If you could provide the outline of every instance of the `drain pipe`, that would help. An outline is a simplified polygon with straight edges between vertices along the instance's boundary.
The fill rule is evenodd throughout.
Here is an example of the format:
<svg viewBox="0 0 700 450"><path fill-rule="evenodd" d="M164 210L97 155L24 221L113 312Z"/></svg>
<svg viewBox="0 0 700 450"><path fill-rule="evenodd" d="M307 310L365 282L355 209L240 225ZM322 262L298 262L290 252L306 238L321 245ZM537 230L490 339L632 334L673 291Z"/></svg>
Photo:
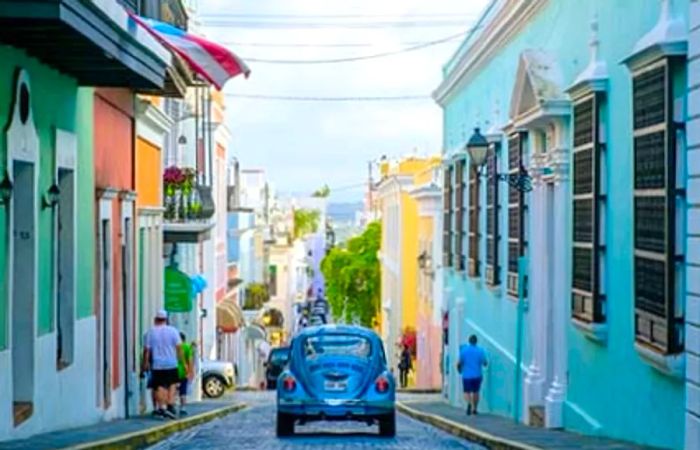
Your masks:
<svg viewBox="0 0 700 450"><path fill-rule="evenodd" d="M526 290L528 277L527 274L527 258L521 255L518 260L518 295L517 314L516 337L515 373L513 410L513 418L516 423L520 423L521 401L521 385L523 342L524 315L528 308L526 297Z"/></svg>

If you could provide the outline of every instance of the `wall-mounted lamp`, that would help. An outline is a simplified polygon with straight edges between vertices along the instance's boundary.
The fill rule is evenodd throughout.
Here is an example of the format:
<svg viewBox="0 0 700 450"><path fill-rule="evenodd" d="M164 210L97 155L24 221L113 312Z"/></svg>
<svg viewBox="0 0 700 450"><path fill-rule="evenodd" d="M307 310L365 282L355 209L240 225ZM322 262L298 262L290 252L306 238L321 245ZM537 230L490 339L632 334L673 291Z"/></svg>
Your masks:
<svg viewBox="0 0 700 450"><path fill-rule="evenodd" d="M42 197L42 204L44 208L49 208L53 209L58 205L60 197L60 190L57 184L55 182Z"/></svg>
<svg viewBox="0 0 700 450"><path fill-rule="evenodd" d="M484 169L489 155L489 151L493 151L489 145L488 141L480 132L480 128L475 128L474 134L470 138L465 147L466 152L469 154L472 167L479 175L483 175ZM530 192L532 189L532 179L522 163L517 173L512 174L508 173L502 174L496 173L495 175L499 181L505 181L513 188L521 192Z"/></svg>
<svg viewBox="0 0 700 450"><path fill-rule="evenodd" d="M8 205L10 201L12 195L13 185L10 179L9 174L6 170L4 176L0 184L0 205Z"/></svg>

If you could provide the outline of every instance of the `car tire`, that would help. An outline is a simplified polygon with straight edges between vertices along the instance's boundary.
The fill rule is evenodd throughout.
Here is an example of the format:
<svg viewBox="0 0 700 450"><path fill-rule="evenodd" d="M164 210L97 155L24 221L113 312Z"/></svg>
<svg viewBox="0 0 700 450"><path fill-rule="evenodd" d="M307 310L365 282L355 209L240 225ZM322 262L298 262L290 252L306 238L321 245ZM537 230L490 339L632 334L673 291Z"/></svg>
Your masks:
<svg viewBox="0 0 700 450"><path fill-rule="evenodd" d="M294 421L294 416L287 414L278 412L277 414L276 431L277 437L283 437L292 436L294 433L295 424Z"/></svg>
<svg viewBox="0 0 700 450"><path fill-rule="evenodd" d="M385 437L396 437L396 421L395 412L392 412L384 416L379 419L379 432L380 436Z"/></svg>
<svg viewBox="0 0 700 450"><path fill-rule="evenodd" d="M209 398L220 398L224 393L226 389L226 384L224 380L219 377L215 375L209 375L204 378L202 384L203 391L205 395Z"/></svg>

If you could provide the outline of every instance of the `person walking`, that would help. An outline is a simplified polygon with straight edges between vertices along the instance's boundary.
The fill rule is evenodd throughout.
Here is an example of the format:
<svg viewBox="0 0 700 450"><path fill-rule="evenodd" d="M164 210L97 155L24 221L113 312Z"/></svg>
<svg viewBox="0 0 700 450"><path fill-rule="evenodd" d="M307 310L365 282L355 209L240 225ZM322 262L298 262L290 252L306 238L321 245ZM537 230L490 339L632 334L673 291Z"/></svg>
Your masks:
<svg viewBox="0 0 700 450"><path fill-rule="evenodd" d="M408 384L408 375L412 368L412 361L411 354L408 348L405 344L400 355L399 369L400 379L400 383L401 387L405 389Z"/></svg>
<svg viewBox="0 0 700 450"><path fill-rule="evenodd" d="M179 411L179 415L183 416L188 414L185 408L186 402L186 398L188 391L188 386L194 375L194 362L192 345L186 341L186 335L182 332L180 332L181 345L183 357L182 359L178 359L179 393L180 400Z"/></svg>
<svg viewBox="0 0 700 450"><path fill-rule="evenodd" d="M486 351L477 344L478 340L474 334L469 337L469 343L460 347L459 358L457 366L458 371L462 376L463 389L465 401L467 402L467 415L478 414L478 405L480 397L480 389L483 377L482 368L487 366Z"/></svg>
<svg viewBox="0 0 700 450"><path fill-rule="evenodd" d="M179 331L167 323L168 318L166 310L159 310L154 319L154 325L149 331L146 337L143 356L144 372L151 371L152 385L155 392L156 405L153 415L159 417L164 417L173 419L177 417L174 405L175 401L176 388L179 381L178 366L178 361L184 359Z"/></svg>

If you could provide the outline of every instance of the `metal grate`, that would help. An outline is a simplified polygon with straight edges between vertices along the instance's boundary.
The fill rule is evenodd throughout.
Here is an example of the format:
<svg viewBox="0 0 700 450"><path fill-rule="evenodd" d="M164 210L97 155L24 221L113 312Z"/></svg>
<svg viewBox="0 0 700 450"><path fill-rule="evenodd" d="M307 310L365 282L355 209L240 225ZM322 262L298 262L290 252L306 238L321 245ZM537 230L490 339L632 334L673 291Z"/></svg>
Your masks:
<svg viewBox="0 0 700 450"><path fill-rule="evenodd" d="M574 162L573 173L574 171L573 189L575 195L585 194L589 194L593 192L593 178L594 174L593 167L593 153L595 149L594 148L579 151L574 154Z"/></svg>
<svg viewBox="0 0 700 450"><path fill-rule="evenodd" d="M638 256L635 257L636 299L636 308L640 310L657 316L662 318L666 318L666 297L665 293L666 283L666 262L649 259Z"/></svg>
<svg viewBox="0 0 700 450"><path fill-rule="evenodd" d="M593 288L592 283L593 253L591 249L585 248L579 248L575 247L573 250L573 288L588 292L592 292Z"/></svg>
<svg viewBox="0 0 700 450"><path fill-rule="evenodd" d="M580 199L578 200L574 200L574 241L581 243L592 243L594 230L593 223L593 199Z"/></svg>
<svg viewBox="0 0 700 450"><path fill-rule="evenodd" d="M579 147L584 145L593 143L594 139L593 133L594 125L594 99L592 98L575 106L574 111L574 146Z"/></svg>
<svg viewBox="0 0 700 450"><path fill-rule="evenodd" d="M518 271L519 246L517 242L509 242L508 249L508 271L517 275Z"/></svg>
<svg viewBox="0 0 700 450"><path fill-rule="evenodd" d="M516 239L516 240L520 238L520 223L521 217L520 212L518 206L511 206L508 210L508 219L509 217L508 225L509 231L508 235L510 239Z"/></svg>
<svg viewBox="0 0 700 450"><path fill-rule="evenodd" d="M665 187L666 157L665 146L666 148L665 131L657 132L636 137L634 141L635 173L635 189L660 189Z"/></svg>
<svg viewBox="0 0 700 450"><path fill-rule="evenodd" d="M651 126L664 123L666 110L665 100L666 90L666 66L664 65L656 69L648 71L635 77L633 82L634 122L634 129L637 130Z"/></svg>
<svg viewBox="0 0 700 450"><path fill-rule="evenodd" d="M652 197L641 197L639 196L635 198L635 246L637 249L664 254L666 247L666 198L662 196Z"/></svg>

